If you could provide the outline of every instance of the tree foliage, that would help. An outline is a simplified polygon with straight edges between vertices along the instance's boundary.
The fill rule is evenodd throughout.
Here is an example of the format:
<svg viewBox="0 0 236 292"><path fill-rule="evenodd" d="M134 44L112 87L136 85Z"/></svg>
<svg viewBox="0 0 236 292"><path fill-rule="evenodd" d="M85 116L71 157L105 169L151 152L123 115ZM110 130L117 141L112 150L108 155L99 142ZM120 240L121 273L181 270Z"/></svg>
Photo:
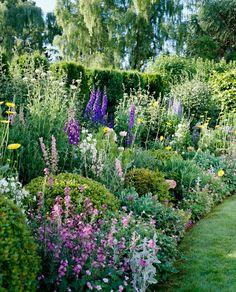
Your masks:
<svg viewBox="0 0 236 292"><path fill-rule="evenodd" d="M1 33L0 44L3 49L8 52L9 56L13 53L13 49L19 53L26 51L37 50L42 50L43 44L44 21L41 8L35 6L34 2L29 1L15 0L1 0L0 5L0 29Z"/></svg>
<svg viewBox="0 0 236 292"><path fill-rule="evenodd" d="M155 56L163 47L165 40L169 38L170 27L180 19L183 6L180 0L94 0L77 0L73 1L67 0L57 0L56 13L58 24L62 27L63 31L62 36L58 37L56 42L66 58L76 60L91 66L102 66L123 67L136 69L140 69L145 61L149 58Z"/></svg>
<svg viewBox="0 0 236 292"><path fill-rule="evenodd" d="M235 27L236 19L236 0L200 0L196 1L198 6L197 13L193 14L187 24L187 54L191 56L213 59L219 59L223 57L228 60L236 59L236 31Z"/></svg>

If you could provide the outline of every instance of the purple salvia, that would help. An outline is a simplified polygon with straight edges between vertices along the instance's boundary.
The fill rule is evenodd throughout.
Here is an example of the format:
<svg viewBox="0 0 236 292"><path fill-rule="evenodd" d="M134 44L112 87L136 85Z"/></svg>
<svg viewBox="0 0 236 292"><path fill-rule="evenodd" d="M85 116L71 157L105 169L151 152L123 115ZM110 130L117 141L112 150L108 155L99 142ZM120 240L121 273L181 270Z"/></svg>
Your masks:
<svg viewBox="0 0 236 292"><path fill-rule="evenodd" d="M61 222L61 217L63 213L63 210L61 204L61 198L59 197L58 196L55 200L54 206L53 206L51 214L51 218L52 220L57 222L60 226Z"/></svg>
<svg viewBox="0 0 236 292"><path fill-rule="evenodd" d="M40 145L42 152L44 161L47 167L49 167L49 163L48 154L46 148L46 147L43 141L43 137L40 137L39 139Z"/></svg>
<svg viewBox="0 0 236 292"><path fill-rule="evenodd" d="M52 135L51 150L51 168L53 173L57 173L56 172L58 168L58 158L56 146L56 137L55 139L54 135Z"/></svg>
<svg viewBox="0 0 236 292"><path fill-rule="evenodd" d="M101 123L102 121L101 104L101 95L102 95L100 90L97 90L96 93L96 98L93 106L93 110L92 121L95 123Z"/></svg>
<svg viewBox="0 0 236 292"><path fill-rule="evenodd" d="M84 117L87 118L89 117L93 108L94 103L96 98L96 92L94 88L91 92L89 101L88 102L84 113Z"/></svg>
<svg viewBox="0 0 236 292"><path fill-rule="evenodd" d="M73 118L70 118L68 122L65 126L64 131L68 136L68 142L72 145L78 145L78 144L80 140L80 131L79 124L77 120Z"/></svg>

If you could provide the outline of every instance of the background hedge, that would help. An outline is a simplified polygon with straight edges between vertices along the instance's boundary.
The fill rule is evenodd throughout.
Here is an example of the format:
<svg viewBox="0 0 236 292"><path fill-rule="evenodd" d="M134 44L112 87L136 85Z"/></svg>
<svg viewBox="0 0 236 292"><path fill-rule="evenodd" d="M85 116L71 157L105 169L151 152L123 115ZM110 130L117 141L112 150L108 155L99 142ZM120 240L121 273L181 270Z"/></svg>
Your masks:
<svg viewBox="0 0 236 292"><path fill-rule="evenodd" d="M164 94L165 88L165 83L162 78L160 74L147 74L141 73L134 71L123 71L107 69L89 69L85 68L79 64L72 62L63 62L65 61L52 64L51 69L55 74L64 74L68 86L73 83L73 80L81 80L80 94L84 99L85 104L89 98L90 92L94 86L102 90L106 90L108 96L109 102L109 110L113 111L118 102L123 96L123 91L129 92L133 89L138 89L139 87L143 89L148 89L150 93L154 95L156 98Z"/></svg>

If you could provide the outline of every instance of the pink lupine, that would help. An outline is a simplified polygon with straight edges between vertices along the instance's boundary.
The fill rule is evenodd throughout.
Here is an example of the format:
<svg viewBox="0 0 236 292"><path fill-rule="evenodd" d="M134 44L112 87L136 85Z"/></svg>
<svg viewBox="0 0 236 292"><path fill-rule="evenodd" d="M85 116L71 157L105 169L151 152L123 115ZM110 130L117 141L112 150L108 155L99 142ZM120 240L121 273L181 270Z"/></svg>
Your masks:
<svg viewBox="0 0 236 292"><path fill-rule="evenodd" d="M40 137L39 139L40 145L42 152L44 161L46 166L49 167L49 161L48 154L46 148L46 147L43 141L43 137Z"/></svg>
<svg viewBox="0 0 236 292"><path fill-rule="evenodd" d="M115 167L118 175L121 179L123 177L123 173L121 163L119 159L116 159L115 162Z"/></svg>

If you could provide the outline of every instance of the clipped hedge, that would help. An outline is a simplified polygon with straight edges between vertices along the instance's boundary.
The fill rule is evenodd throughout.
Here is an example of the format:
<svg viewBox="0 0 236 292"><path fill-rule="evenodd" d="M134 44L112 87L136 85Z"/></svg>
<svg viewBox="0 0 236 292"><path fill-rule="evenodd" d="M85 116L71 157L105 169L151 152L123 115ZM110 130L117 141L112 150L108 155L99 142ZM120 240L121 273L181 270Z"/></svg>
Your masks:
<svg viewBox="0 0 236 292"><path fill-rule="evenodd" d="M35 244L26 224L26 220L20 210L11 202L2 196L0 196L0 292L30 291L36 291L36 286L37 284L36 277L39 270L39 257L37 256Z"/></svg>
<svg viewBox="0 0 236 292"><path fill-rule="evenodd" d="M52 185L48 184L44 177L39 177L32 180L25 188L30 192L31 196L28 197L26 204L34 206L36 203L33 199L34 195L35 197L39 191L43 191L44 195L44 203L47 211L50 211L54 203L56 197L59 196L64 197L64 191L67 186L70 187L70 193L72 200L77 206L79 211L81 211L83 207L85 197L89 197L96 208L101 209L103 205L106 205L108 209L114 211L119 209L119 203L118 199L105 188L102 184L95 181L91 179L83 177L81 175L70 173L63 173L58 175L50 177L53 181Z"/></svg>
<svg viewBox="0 0 236 292"><path fill-rule="evenodd" d="M164 93L165 89L165 84L159 74L147 74L141 73L134 71L126 71L106 69L89 69L85 68L81 65L74 62L66 62L57 62L51 66L51 70L56 74L62 74L66 76L67 84L68 86L73 83L73 80L81 80L81 85L80 90L81 100L85 95L85 102L87 102L89 98L90 92L93 86L102 90L106 90L108 96L109 102L109 109L112 113L119 100L123 98L123 88L127 92L133 89L137 89L140 87L143 89L147 89L156 97L158 97Z"/></svg>
<svg viewBox="0 0 236 292"><path fill-rule="evenodd" d="M134 187L137 193L141 196L146 195L144 194L152 193L152 195L157 196L159 201L163 201L167 199L170 200L173 198L169 195L168 189L168 185L165 181L164 176L158 171L152 171L148 169L140 168L136 168L127 172L126 176L125 177L125 186L128 187Z"/></svg>

